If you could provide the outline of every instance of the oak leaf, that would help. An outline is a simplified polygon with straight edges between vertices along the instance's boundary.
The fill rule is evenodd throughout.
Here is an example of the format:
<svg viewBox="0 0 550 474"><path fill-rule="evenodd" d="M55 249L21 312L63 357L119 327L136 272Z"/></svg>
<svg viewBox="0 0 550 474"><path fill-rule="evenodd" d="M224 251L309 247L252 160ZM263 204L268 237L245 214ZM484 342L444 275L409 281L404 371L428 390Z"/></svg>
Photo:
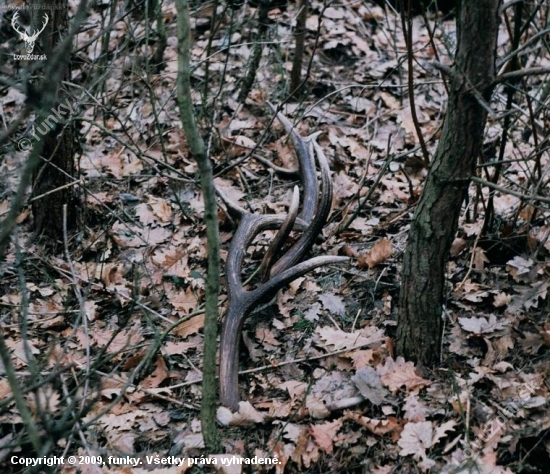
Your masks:
<svg viewBox="0 0 550 474"><path fill-rule="evenodd" d="M327 422L322 424L315 424L310 426L311 433L315 441L320 448L322 450L328 454L331 454L333 451L333 441L335 438L337 433L341 427L343 423L343 418L331 422Z"/></svg>
<svg viewBox="0 0 550 474"><path fill-rule="evenodd" d="M417 390L430 384L430 381L424 379L416 374L414 364L411 362L405 362L404 357L399 357L394 361L390 356L383 366L378 366L377 370L381 376L381 380L390 390L394 395L403 385L408 390Z"/></svg>
<svg viewBox="0 0 550 474"><path fill-rule="evenodd" d="M177 334L184 339L190 335L197 333L204 327L205 314L195 316L179 325L174 331Z"/></svg>
<svg viewBox="0 0 550 474"><path fill-rule="evenodd" d="M358 260L358 266L362 269L368 267L369 269L373 268L386 260L391 257L393 251L391 242L387 238L383 238L375 243L373 247L365 254L360 256Z"/></svg>

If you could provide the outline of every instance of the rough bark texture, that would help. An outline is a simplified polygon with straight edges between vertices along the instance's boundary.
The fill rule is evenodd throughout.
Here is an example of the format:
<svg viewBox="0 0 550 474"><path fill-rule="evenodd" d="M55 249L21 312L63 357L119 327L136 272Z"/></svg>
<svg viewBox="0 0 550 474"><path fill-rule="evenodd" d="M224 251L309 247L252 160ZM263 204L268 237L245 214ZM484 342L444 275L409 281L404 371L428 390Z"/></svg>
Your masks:
<svg viewBox="0 0 550 474"><path fill-rule="evenodd" d="M291 97L297 94L302 83L301 77L306 31L306 25L308 13L308 0L301 0L299 14L297 20L295 34L296 41L293 62L290 79L290 95Z"/></svg>
<svg viewBox="0 0 550 474"><path fill-rule="evenodd" d="M48 118L41 128L35 131L35 139L44 140L41 156L42 160L33 177L33 197L42 196L32 204L35 231L56 240L62 240L63 226L63 206L67 204L67 229L72 230L77 224L77 210L74 187L62 187L76 179L76 166L74 158L74 136L68 111L58 106L72 100L61 90L58 96L54 101L55 107L45 112ZM49 4L53 7L46 10L36 10L40 16L46 11L50 18L47 27L40 36L40 42L44 52L50 61L54 54L54 49L62 40L67 33L67 17L68 7L67 0L57 0ZM61 76L66 80L70 80L66 66Z"/></svg>
<svg viewBox="0 0 550 474"><path fill-rule="evenodd" d="M461 209L482 143L487 113L480 101L489 101L494 82L499 0L462 1L458 30L458 47L451 82L451 88L446 116L440 141L428 175L423 193L415 213L404 258L397 333L397 353L424 366L432 366L439 363L442 332L442 308L446 265Z"/></svg>

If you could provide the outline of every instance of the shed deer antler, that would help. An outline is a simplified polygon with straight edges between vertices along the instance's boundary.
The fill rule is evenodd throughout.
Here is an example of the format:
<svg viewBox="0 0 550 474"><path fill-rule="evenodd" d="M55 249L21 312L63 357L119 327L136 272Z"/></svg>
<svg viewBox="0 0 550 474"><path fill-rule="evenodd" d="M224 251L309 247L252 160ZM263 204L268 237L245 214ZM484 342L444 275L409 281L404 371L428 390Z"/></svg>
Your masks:
<svg viewBox="0 0 550 474"><path fill-rule="evenodd" d="M230 245L226 265L229 299L227 312L223 324L221 340L220 363L220 403L234 410L238 409L239 397L238 391L239 339L245 319L258 304L267 302L284 286L308 272L323 265L346 262L348 257L325 256L317 257L301 262L306 253L310 250L316 238L320 233L329 216L332 198L332 185L328 163L321 148L315 141L320 132L315 133L306 138L301 137L294 129L291 123L282 113L278 113L272 104L268 104L291 137L297 155L304 192L304 200L300 214L298 215L299 199L297 186L294 188L293 199L287 216L273 215L257 215L249 213L231 202L220 193L227 206L230 213L240 218L240 222ZM279 229L260 266L260 273L263 277L263 282L254 289L246 291L241 277L243 260L248 246L261 231ZM293 228L300 228L304 232L273 266L272 263ZM321 193L318 186L315 160L319 165L321 177Z"/></svg>

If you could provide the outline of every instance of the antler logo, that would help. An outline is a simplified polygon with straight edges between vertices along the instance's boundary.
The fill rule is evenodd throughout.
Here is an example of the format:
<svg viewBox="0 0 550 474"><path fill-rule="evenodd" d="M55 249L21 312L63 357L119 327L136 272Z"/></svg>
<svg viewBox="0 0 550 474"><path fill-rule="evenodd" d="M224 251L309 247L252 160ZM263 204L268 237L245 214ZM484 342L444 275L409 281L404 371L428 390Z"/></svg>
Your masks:
<svg viewBox="0 0 550 474"><path fill-rule="evenodd" d="M32 54L35 44L36 40L41 32L45 29L49 19L47 14L44 14L45 19L41 29L39 30L34 30L34 33L32 28L29 28L29 34L27 33L27 29L23 29L17 22L18 18L18 12L16 12L12 19L12 26L19 35L21 39L25 42L25 47L28 54Z"/></svg>

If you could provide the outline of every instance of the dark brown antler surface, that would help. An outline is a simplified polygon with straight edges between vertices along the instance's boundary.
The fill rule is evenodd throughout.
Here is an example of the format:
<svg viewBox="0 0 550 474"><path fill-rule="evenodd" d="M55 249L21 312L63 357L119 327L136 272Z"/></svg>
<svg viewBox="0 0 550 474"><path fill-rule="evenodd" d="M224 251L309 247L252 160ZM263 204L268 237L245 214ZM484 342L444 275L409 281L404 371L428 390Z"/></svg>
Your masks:
<svg viewBox="0 0 550 474"><path fill-rule="evenodd" d="M240 222L230 245L226 265L229 299L227 312L224 320L221 339L220 364L220 403L237 411L239 402L238 385L238 367L239 339L245 319L257 305L267 302L284 286L313 269L328 264L349 261L347 257L322 256L300 262L311 247L324 226L329 215L332 198L332 185L328 164L320 146L315 142L318 132L304 139L294 129L289 120L280 113L276 116L291 136L297 154L304 191L304 199L301 212L298 216L298 195L296 187L288 216L266 215L254 215L229 202L222 196L232 214L239 216ZM252 290L245 290L241 276L243 260L248 246L261 231L279 229L274 241L269 247L260 269L265 281ZM269 269L272 261L293 227L305 229L300 237L276 263ZM317 183L315 160L319 164L321 175L321 194ZM269 104L275 113L275 108Z"/></svg>

